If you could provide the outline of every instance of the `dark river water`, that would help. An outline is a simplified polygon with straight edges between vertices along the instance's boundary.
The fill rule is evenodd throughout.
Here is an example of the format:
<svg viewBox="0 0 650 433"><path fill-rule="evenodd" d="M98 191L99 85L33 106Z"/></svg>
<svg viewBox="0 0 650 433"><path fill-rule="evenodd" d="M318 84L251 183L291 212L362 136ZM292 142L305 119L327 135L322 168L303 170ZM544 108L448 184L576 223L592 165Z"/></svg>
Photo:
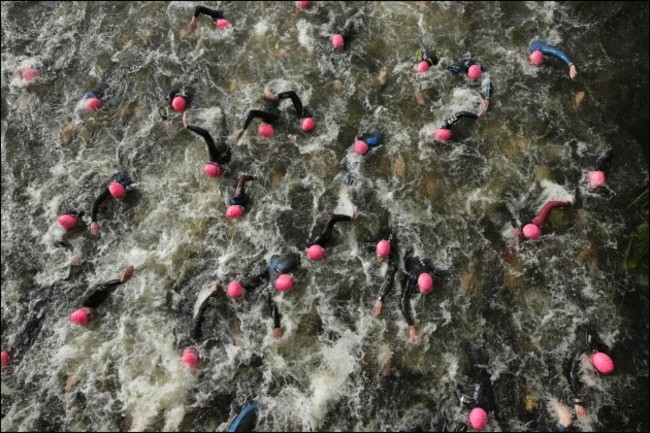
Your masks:
<svg viewBox="0 0 650 433"><path fill-rule="evenodd" d="M315 2L303 11L292 2L207 2L203 5L225 11L232 27L219 31L204 14L195 33L186 30L195 4L183 2L2 2L2 351L12 351L12 365L2 373L2 431L223 431L244 404L259 401L258 431L414 431L451 429L469 413L459 406L456 390L467 383L476 362L484 366L494 391L495 408L489 412L488 431L549 431L556 421L550 402L571 395L566 373L578 325L591 324L610 349L616 371L604 377L586 365L581 375L589 416L575 425L582 431L648 431L648 2ZM273 139L258 138L256 120L239 143L231 140L232 160L217 179L202 173L208 157L203 139L183 129L179 113L162 122L157 106L177 83L194 90L188 114L192 124L233 137L250 109L261 109L264 84L279 92L293 89L318 122L313 132L301 132L289 101L283 103ZM193 372L181 363L179 345L188 321L214 280L224 289L231 279L246 277L275 255L289 250L303 257L293 290L282 294L267 284L237 303L220 289L205 317L200 367ZM410 254L430 260L440 275L430 295L414 294L410 305L423 342L414 345L400 311L401 271L378 319L369 314L388 269L364 245L390 227L397 233L400 269ZM67 205L87 213L103 185L117 170L125 170L135 181L125 201L107 200L100 209L101 238L80 230L68 238L82 264L70 267L70 254L53 244L62 234L55 217ZM481 101L480 86L445 70L469 54L488 71L495 91L486 117L459 122L449 143L433 142L432 132L457 111L476 111ZM69 314L79 307L86 287L118 277L128 262L135 266L135 275L100 307L100 317L84 328L70 324ZM575 196L575 206L554 211L539 240L521 243L509 257L505 247L526 212L537 212L547 200L566 200ZM330 213L355 214L354 221L337 223L325 259L312 263L304 254L307 241ZM540 69L527 63L529 43L538 36L569 54L579 74L571 81L565 64L549 57ZM232 222L224 214L240 173L257 175L247 186L251 199L242 218ZM585 182L586 161L612 151L605 187L592 191ZM98 86L108 76L110 100L96 114L79 108L84 93ZM415 55L421 44L441 51L441 63L422 76L414 74ZM329 39L351 19L358 29L345 53L334 53ZM352 151L356 135L375 131L384 133L382 144L362 157ZM269 294L282 314L283 339L272 339ZM14 71L30 66L42 72L35 84L17 77Z"/></svg>

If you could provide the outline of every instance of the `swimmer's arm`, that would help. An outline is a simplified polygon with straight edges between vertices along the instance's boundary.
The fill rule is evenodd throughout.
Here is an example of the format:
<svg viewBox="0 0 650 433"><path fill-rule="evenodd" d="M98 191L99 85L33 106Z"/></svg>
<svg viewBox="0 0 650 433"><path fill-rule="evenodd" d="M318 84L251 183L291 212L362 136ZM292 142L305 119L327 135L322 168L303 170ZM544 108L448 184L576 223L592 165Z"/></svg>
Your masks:
<svg viewBox="0 0 650 433"><path fill-rule="evenodd" d="M279 99L281 99L290 98L296 111L296 113L298 117L302 117L303 113L303 106L301 101L297 94L293 91L289 91L287 92L283 92L277 95Z"/></svg>
<svg viewBox="0 0 650 433"><path fill-rule="evenodd" d="M273 301L271 296L269 294L269 300L271 308L271 312L273 321L273 325L272 336L274 339L278 339L282 337L283 333L281 326L281 315L277 306Z"/></svg>
<svg viewBox="0 0 650 433"><path fill-rule="evenodd" d="M93 204L91 212L91 218L90 231L92 236L98 236L100 232L100 228L97 219L98 210L100 205L109 197L110 193L107 187L102 192L96 199Z"/></svg>
<svg viewBox="0 0 650 433"><path fill-rule="evenodd" d="M572 65L573 64L567 54L560 50L556 48L552 47L548 45L542 45L539 50L545 55L551 56L557 58L561 60L568 65Z"/></svg>

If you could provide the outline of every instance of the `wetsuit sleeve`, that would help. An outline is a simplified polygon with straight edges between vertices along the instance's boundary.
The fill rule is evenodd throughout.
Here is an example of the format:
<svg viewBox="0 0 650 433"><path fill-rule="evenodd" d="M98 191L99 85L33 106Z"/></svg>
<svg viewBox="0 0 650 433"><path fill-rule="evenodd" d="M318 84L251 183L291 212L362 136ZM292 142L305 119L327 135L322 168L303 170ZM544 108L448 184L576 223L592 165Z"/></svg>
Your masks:
<svg viewBox="0 0 650 433"><path fill-rule="evenodd" d="M91 221L96 223L97 219L97 215L99 206L110 196L109 188L105 188L102 192L95 200L92 206L91 215Z"/></svg>
<svg viewBox="0 0 650 433"><path fill-rule="evenodd" d="M281 327L281 315L277 306L273 301L272 297L273 296L269 295L269 300L273 322L273 328L277 328Z"/></svg>
<svg viewBox="0 0 650 433"><path fill-rule="evenodd" d="M584 351L580 350L576 350L573 354L569 372L569 380L574 399L580 399L581 382L579 377L582 358ZM573 400L571 403L574 404ZM584 406L581 402L580 404Z"/></svg>
<svg viewBox="0 0 650 433"><path fill-rule="evenodd" d="M246 130L249 126L253 119L257 117L262 119L264 122L272 124L278 119L276 115L259 110L250 110L246 120L243 127L243 130Z"/></svg>
<svg viewBox="0 0 650 433"><path fill-rule="evenodd" d="M568 65L572 64L572 62L568 56L565 53L558 49L545 44L541 44L538 49L545 55L551 56L557 58L561 60Z"/></svg>
<svg viewBox="0 0 650 433"><path fill-rule="evenodd" d="M345 221L349 221L352 219L349 215L335 214L329 218L322 233L316 237L316 239L308 243L308 247L309 246L316 244L323 247L330 241L332 234L333 228L336 222Z"/></svg>
<svg viewBox="0 0 650 433"><path fill-rule="evenodd" d="M213 292L207 297L204 300L200 306L196 317L194 320L193 326L191 332L191 337L196 343L202 339L202 326L205 320L204 314L207 309L209 305L209 299L216 296L217 292Z"/></svg>
<svg viewBox="0 0 650 433"><path fill-rule="evenodd" d="M493 88L491 80L489 74L485 73L482 81L481 88L484 98L489 100L492 96L493 92Z"/></svg>
<svg viewBox="0 0 650 433"><path fill-rule="evenodd" d="M457 123L462 119L465 118L478 119L478 115L474 113L466 111L462 111L455 114L451 117L446 120L443 127L444 129L448 129L452 126Z"/></svg>
<svg viewBox="0 0 650 433"><path fill-rule="evenodd" d="M246 277L246 278L242 279L241 284L247 292L252 292L261 285L268 276L268 272L269 271L265 270L259 274Z"/></svg>
<svg viewBox="0 0 650 433"><path fill-rule="evenodd" d="M398 270L397 260L395 260L392 255L389 259L389 263L384 282L383 283L380 289L378 300L384 302L386 297L392 290L394 283L394 278Z"/></svg>
<svg viewBox="0 0 650 433"><path fill-rule="evenodd" d="M202 137L207 145L210 156L210 162L220 162L220 156L213 139L207 130L196 126L188 125L186 129Z"/></svg>
<svg viewBox="0 0 650 433"><path fill-rule="evenodd" d="M85 293L82 305L83 307L96 308L104 302L108 297L118 286L122 284L121 279L117 279L106 282L98 284L90 289Z"/></svg>
<svg viewBox="0 0 650 433"><path fill-rule="evenodd" d="M546 223L549 216L551 212L554 208L561 207L571 206L571 202L567 201L550 201L545 204L534 219L532 220L532 224L537 225L535 226L541 227Z"/></svg>
<svg viewBox="0 0 650 433"><path fill-rule="evenodd" d="M410 305L410 299L417 280L416 277L414 277L407 275L404 282L400 299L400 308L403 316L405 320L409 326L414 326L414 321L412 317Z"/></svg>
<svg viewBox="0 0 650 433"><path fill-rule="evenodd" d="M297 94L293 91L289 91L287 92L283 92L278 94L279 99L281 99L290 98L296 111L296 113L298 117L302 117L303 113L303 106L301 101Z"/></svg>
<svg viewBox="0 0 650 433"><path fill-rule="evenodd" d="M605 155L598 159L595 165L595 169L598 170L602 171L606 171L608 167L612 157L612 153L610 149Z"/></svg>
<svg viewBox="0 0 650 433"><path fill-rule="evenodd" d="M222 11L218 10L209 9L209 8L202 6L196 6L194 12L193 16L197 18L200 14L204 14L209 16L214 20L216 21L218 19L224 18L224 15Z"/></svg>
<svg viewBox="0 0 650 433"><path fill-rule="evenodd" d="M54 241L54 246L57 247L66 249L70 251L71 252L73 252L74 248L73 247L69 242L62 238Z"/></svg>

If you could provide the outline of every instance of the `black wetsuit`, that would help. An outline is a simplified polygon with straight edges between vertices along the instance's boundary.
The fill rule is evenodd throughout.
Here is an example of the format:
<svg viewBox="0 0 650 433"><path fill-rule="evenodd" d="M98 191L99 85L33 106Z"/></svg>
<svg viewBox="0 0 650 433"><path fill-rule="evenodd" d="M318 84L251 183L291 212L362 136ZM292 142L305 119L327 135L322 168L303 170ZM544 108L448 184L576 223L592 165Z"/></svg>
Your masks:
<svg viewBox="0 0 650 433"><path fill-rule="evenodd" d="M485 99L491 99L493 92L493 87L489 76L486 69L472 61L468 59L464 59L460 65L450 66L447 68L452 74L457 75L462 72L466 74L472 65L477 65L480 67L483 78L482 81L482 92Z"/></svg>
<svg viewBox="0 0 650 433"><path fill-rule="evenodd" d="M280 274L293 272L300 266L300 256L294 253L284 253L280 255L275 255L271 257L267 269L262 272L244 278L240 282L247 292L252 292L267 281L273 283ZM272 298L271 291L268 295L268 301L271 309L271 313L273 321L273 327L278 329L281 325L281 316L277 307Z"/></svg>
<svg viewBox="0 0 650 433"><path fill-rule="evenodd" d="M175 97L179 96L186 100L186 106L190 105L193 98L193 92L190 90L182 89L175 87L169 94L166 98L165 102L159 105L159 114L163 120L168 120L168 110L172 103Z"/></svg>
<svg viewBox="0 0 650 433"><path fill-rule="evenodd" d="M459 386L458 393L459 402L462 407L469 410L479 407L487 412L494 411L497 418L497 410L494 393L489 374L486 369L488 362L488 356L484 349L479 349L477 353L477 359L473 359L473 351L468 352L469 360L471 364L470 373L470 381L464 386ZM458 422L455 431L467 431L467 425L464 420Z"/></svg>
<svg viewBox="0 0 650 433"><path fill-rule="evenodd" d="M392 291L394 284L394 278L399 269L398 241L396 235L390 230L387 240L390 242L391 248L388 258L388 269L387 269L384 281L379 291L378 301L385 302L385 298ZM368 244L368 250L373 253L376 252L376 246L379 241Z"/></svg>
<svg viewBox="0 0 650 433"><path fill-rule="evenodd" d="M86 307L96 309L106 300L111 293L115 291L118 286L123 284L121 279L116 279L106 282L100 283L88 289L84 295L82 303L82 307Z"/></svg>
<svg viewBox="0 0 650 433"><path fill-rule="evenodd" d="M198 5L200 6L196 6L193 15L194 17L198 17L200 14L204 14L210 16L215 22L219 19L220 19L224 18L224 14L223 11L210 9L206 7L202 6Z"/></svg>
<svg viewBox="0 0 650 433"><path fill-rule="evenodd" d="M288 91L277 94L278 98L277 100L272 100L264 97L264 105L263 110L250 110L243 127L243 131L247 129L254 118L261 118L265 123L274 124L276 123L279 117L279 106L282 100L283 99L290 98L292 102L298 117L299 118L303 117L304 112L302 103L297 94L293 91Z"/></svg>
<svg viewBox="0 0 650 433"><path fill-rule="evenodd" d="M434 66L438 64L441 56L438 50L429 50L422 47L416 54L416 60L419 64L419 62L426 61L430 66Z"/></svg>
<svg viewBox="0 0 650 433"><path fill-rule="evenodd" d="M342 221L348 221L352 220L352 217L348 215L336 214L332 214L328 219L325 226L324 230L317 236L312 240L308 242L307 246L318 245L322 247L325 247L327 243L331 240L333 228L336 223Z"/></svg>
<svg viewBox="0 0 650 433"><path fill-rule="evenodd" d="M245 206L249 199L249 195L245 191L245 185L248 181L257 179L256 176L249 175L245 174L240 176L235 192L229 200L229 205L234 205Z"/></svg>
<svg viewBox="0 0 650 433"><path fill-rule="evenodd" d="M612 152L610 149L606 154L598 158L592 156L590 157L586 157L583 162L583 166L589 170L598 171L606 171L612 158Z"/></svg>
<svg viewBox="0 0 650 433"><path fill-rule="evenodd" d="M582 363L583 355L590 355L596 352L601 352L609 354L609 348L605 345L596 332L592 327L585 325L580 325L576 331L576 336L575 347L566 371L566 375L570 383L572 394L568 402L572 406L577 404L581 406L586 407L584 396L580 391L582 386L580 379L580 374Z"/></svg>
<svg viewBox="0 0 650 433"><path fill-rule="evenodd" d="M99 196L95 200L92 206L91 215L91 222L97 222L97 215L99 207L105 200L111 196L108 186L105 186ZM117 172L109 181L109 185L114 181L119 183L126 188L133 183L128 175L124 172Z"/></svg>
<svg viewBox="0 0 650 433"><path fill-rule="evenodd" d="M210 162L216 163L221 165L230 163L231 157L231 150L227 143L228 133L225 116L222 116L222 126L219 138L219 144L217 145L208 131L202 128L192 125L188 125L186 129L202 137L207 145L210 157Z"/></svg>
<svg viewBox="0 0 650 433"><path fill-rule="evenodd" d="M414 326L414 322L411 314L410 299L413 293L416 292L418 285L418 279L421 273L426 273L431 274L432 278L436 275L433 266L428 260L424 260L418 257L408 257L405 262L405 267L406 271L404 275L400 300L400 309L405 320L409 326Z"/></svg>
<svg viewBox="0 0 650 433"><path fill-rule="evenodd" d="M442 125L440 129L450 129L454 125L464 118L478 119L478 115L474 113L466 111L462 111L455 114L449 118L445 120L444 124Z"/></svg>

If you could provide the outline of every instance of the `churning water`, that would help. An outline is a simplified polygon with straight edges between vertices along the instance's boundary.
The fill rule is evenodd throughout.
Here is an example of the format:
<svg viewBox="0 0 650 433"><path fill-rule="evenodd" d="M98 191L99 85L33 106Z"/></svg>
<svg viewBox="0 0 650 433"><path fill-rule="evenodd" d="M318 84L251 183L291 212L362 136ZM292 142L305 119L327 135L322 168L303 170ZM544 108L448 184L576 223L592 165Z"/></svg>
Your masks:
<svg viewBox="0 0 650 433"><path fill-rule="evenodd" d="M186 32L194 4L182 2L2 2L2 349L14 349L13 365L2 375L2 431L224 430L243 403L260 401L258 430L437 430L467 416L458 406L455 390L468 373L467 347L484 348L499 410L490 416L489 430L546 430L555 424L547 401L569 394L563 369L579 324L592 323L612 350L616 372L603 378L585 372L589 417L578 426L583 430L648 431L648 269L647 265L648 105L648 3L615 2L317 2L300 12L293 2L206 2L206 6L224 10L233 27L220 32L202 15L196 33ZM224 117L231 136L241 127L248 109L260 109L263 85L271 81L277 91L295 90L317 120L316 130L304 134L287 105L275 135L269 142L256 136L256 122L238 144L231 142L233 159L216 181L201 172L208 153L202 140L182 128L180 114L163 123L157 105L179 81L196 91L188 117L217 137ZM284 338L274 341L266 298L270 285L237 304L220 291L205 321L201 368L192 373L180 363L181 323L213 280L224 286L285 249L303 254L294 290L272 294L283 315ZM377 319L369 313L387 269L363 245L390 224L398 233L402 258L408 249L433 261L444 277L429 296L415 296L411 303L423 344L411 344L398 305L400 281ZM53 246L58 208L69 202L88 212L100 185L121 168L135 180L135 193L125 202L108 201L101 209L102 237L92 239L85 230L71 240L84 262L67 280L69 256ZM435 144L430 135L450 114L478 109L480 89L436 66L423 76L414 75L414 58L420 43L443 52L443 65L457 62L468 52L489 71L496 91L486 117L454 129L453 141ZM554 212L539 241L520 244L513 260L504 260L503 247L518 213L575 194L576 206ZM101 317L87 327L74 327L68 319L88 285L118 277L126 262L136 266L135 276L100 308ZM339 224L325 260L312 263L304 256L305 241L327 213L355 213L355 220ZM570 81L566 66L551 59L540 69L527 64L527 45L538 34L568 53L577 65L578 77ZM585 187L583 161L610 149L614 155L606 188L594 192ZM224 216L239 173L255 173L247 214L235 223ZM76 108L84 92L95 88L110 69L110 103L95 114L84 114ZM333 54L329 38L351 18L360 28L347 53ZM355 135L376 130L384 132L383 145L362 157L351 151ZM15 69L39 67L42 78L31 86L14 75ZM31 336L20 332L27 321L38 324ZM426 105L415 102L419 91Z"/></svg>

